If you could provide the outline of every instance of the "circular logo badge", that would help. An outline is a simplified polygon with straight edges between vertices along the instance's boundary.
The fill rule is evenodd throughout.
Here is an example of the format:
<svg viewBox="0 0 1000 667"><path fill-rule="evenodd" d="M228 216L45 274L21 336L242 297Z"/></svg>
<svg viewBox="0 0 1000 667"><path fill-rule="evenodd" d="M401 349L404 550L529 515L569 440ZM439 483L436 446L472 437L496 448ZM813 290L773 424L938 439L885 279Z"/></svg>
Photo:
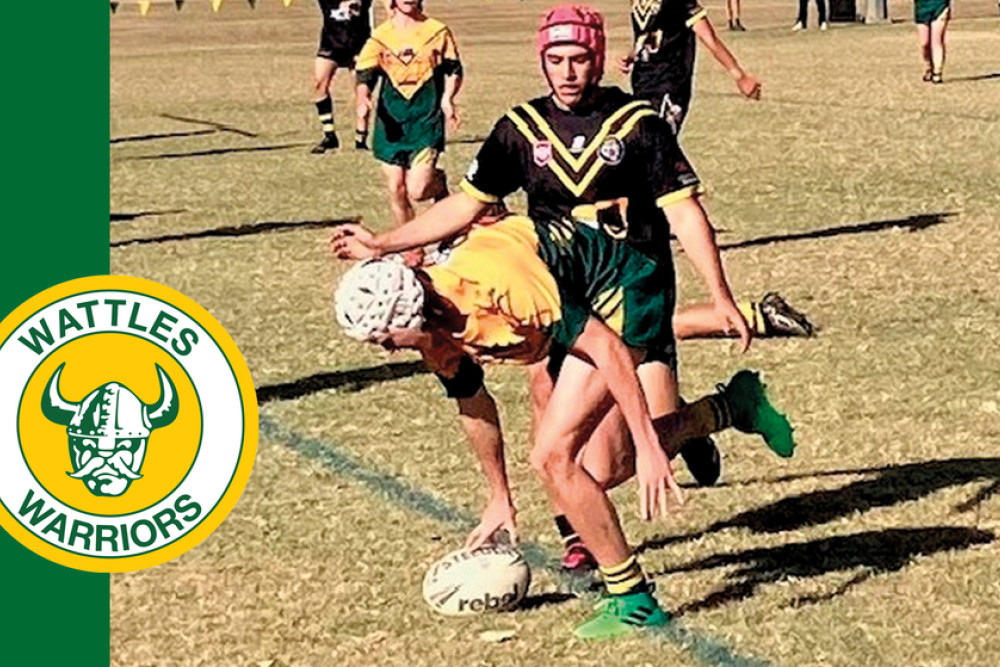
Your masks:
<svg viewBox="0 0 1000 667"><path fill-rule="evenodd" d="M178 292L151 281L126 276L96 276L64 282L33 297L0 322L0 527L26 547L53 562L77 569L99 572L133 571L163 563L194 547L221 523L237 501L251 473L257 447L258 417L253 381L238 348L220 324L203 308Z"/></svg>

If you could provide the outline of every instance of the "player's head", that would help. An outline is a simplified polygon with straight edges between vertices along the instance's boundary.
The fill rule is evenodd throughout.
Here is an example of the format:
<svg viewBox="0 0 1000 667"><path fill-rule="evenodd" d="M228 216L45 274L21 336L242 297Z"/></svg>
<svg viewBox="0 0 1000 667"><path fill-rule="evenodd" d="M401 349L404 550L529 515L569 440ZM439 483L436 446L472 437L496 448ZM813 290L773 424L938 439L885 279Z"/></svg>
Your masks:
<svg viewBox="0 0 1000 667"><path fill-rule="evenodd" d="M560 4L547 11L542 17L537 36L537 47L543 72L557 99L571 107L582 98L587 87L599 83L603 75L606 50L606 42L603 18L599 12L585 5L573 4Z"/></svg>
<svg viewBox="0 0 1000 667"><path fill-rule="evenodd" d="M423 0L385 0L386 9L391 13L396 10L408 15L421 13L423 10Z"/></svg>
<svg viewBox="0 0 1000 667"><path fill-rule="evenodd" d="M334 304L336 317L346 335L357 340L379 344L388 349L403 347L416 347L424 321L425 289L414 270L393 259L374 259L364 261L352 267L343 277L334 294Z"/></svg>

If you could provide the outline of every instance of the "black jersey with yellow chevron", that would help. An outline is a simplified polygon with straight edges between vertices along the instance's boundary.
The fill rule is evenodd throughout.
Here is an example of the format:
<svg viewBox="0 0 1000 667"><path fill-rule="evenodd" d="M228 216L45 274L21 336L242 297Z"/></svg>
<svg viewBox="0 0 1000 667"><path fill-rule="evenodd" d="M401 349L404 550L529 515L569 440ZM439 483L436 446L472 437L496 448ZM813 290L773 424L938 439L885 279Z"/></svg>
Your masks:
<svg viewBox="0 0 1000 667"><path fill-rule="evenodd" d="M696 38L691 26L707 16L706 10L699 5L698 0L631 0L631 21L635 43L635 61L632 72L633 91L639 98L655 100L658 105L663 94L669 93L672 101L686 109L690 100L695 58Z"/></svg>
<svg viewBox="0 0 1000 667"><path fill-rule="evenodd" d="M668 229L661 207L699 192L700 183L670 129L647 102L636 99L617 88L599 88L591 101L572 110L562 110L548 97L539 98L510 110L495 126L468 171L461 188L468 194L484 202L496 202L522 187L527 193L529 216L537 222L573 217L573 210L580 205L617 201L626 203L622 234L633 244L661 252L667 248Z"/></svg>

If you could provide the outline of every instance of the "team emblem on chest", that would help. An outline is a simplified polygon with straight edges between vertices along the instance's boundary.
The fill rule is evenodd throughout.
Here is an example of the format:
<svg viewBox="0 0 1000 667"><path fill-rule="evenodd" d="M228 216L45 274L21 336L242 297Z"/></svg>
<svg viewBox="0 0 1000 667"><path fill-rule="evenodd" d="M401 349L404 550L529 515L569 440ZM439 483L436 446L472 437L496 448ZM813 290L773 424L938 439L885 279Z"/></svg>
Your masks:
<svg viewBox="0 0 1000 667"><path fill-rule="evenodd" d="M632 0L632 15L641 30L645 30L649 23L652 17L658 13L662 5L662 0Z"/></svg>
<svg viewBox="0 0 1000 667"><path fill-rule="evenodd" d="M538 141L534 143L533 150L533 158L536 165L540 167L544 167L549 163L552 158L553 152L553 146L551 142L547 141Z"/></svg>
<svg viewBox="0 0 1000 667"><path fill-rule="evenodd" d="M618 165L623 159L625 149L622 141L616 137L613 136L606 139L601 146L598 152L601 159L607 164L613 166Z"/></svg>

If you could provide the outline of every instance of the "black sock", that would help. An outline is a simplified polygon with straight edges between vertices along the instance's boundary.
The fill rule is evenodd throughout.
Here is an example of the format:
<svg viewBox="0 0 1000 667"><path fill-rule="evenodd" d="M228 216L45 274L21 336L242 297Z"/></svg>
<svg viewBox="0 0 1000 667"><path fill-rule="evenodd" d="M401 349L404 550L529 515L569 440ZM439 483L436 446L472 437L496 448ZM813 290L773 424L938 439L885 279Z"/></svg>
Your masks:
<svg viewBox="0 0 1000 667"><path fill-rule="evenodd" d="M565 515L559 515L554 518L559 534L563 541L565 547L567 548L576 544L581 544L582 541L568 520Z"/></svg>
<svg viewBox="0 0 1000 667"><path fill-rule="evenodd" d="M329 135L334 134L333 103L331 98L328 96L314 103L321 123L324 134Z"/></svg>

